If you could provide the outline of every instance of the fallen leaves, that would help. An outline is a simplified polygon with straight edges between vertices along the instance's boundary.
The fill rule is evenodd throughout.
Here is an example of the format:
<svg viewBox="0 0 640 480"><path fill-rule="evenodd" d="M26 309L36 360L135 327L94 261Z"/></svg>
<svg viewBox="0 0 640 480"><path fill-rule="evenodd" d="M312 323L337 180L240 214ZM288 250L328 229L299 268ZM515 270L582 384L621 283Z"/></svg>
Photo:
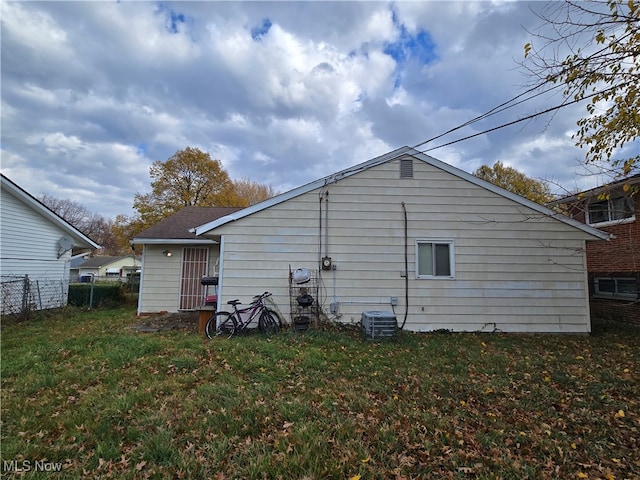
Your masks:
<svg viewBox="0 0 640 480"><path fill-rule="evenodd" d="M24 369L5 367L6 360L22 354L14 349L3 354L3 407L13 415L3 415L3 428L13 451L39 450L54 458L75 458L68 465L68 477L119 478L131 470L136 478L251 478L257 471L269 478L287 478L286 472L304 472L305 478L395 478L568 478L617 479L634 478L640 472L638 405L639 380L634 373L640 360L635 338L616 335L608 339L597 337L490 335L408 335L391 344L367 344L345 332L317 332L313 335L274 338L268 343L248 336L235 342L206 341L170 334L147 345L148 337L136 337L136 344L117 348L123 359L114 366L101 360L110 350L91 360L64 343L51 348L75 352L65 357L65 367L26 381ZM115 349L116 339L104 342ZM46 346L47 337L34 347Z"/></svg>

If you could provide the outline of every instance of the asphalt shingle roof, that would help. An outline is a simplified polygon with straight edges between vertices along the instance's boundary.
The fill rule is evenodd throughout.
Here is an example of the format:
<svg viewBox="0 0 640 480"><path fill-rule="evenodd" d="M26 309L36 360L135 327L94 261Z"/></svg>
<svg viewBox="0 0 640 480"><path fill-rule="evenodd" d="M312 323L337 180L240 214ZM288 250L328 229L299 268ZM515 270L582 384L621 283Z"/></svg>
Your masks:
<svg viewBox="0 0 640 480"><path fill-rule="evenodd" d="M94 268L101 267L125 258L131 258L131 254L127 256L95 256L86 260L85 262L78 266L78 268ZM140 258L136 256L136 259L139 263Z"/></svg>
<svg viewBox="0 0 640 480"><path fill-rule="evenodd" d="M240 210L240 208L234 207L207 207L187 206L153 226L143 231L136 235L136 239L194 239L199 238L189 230Z"/></svg>

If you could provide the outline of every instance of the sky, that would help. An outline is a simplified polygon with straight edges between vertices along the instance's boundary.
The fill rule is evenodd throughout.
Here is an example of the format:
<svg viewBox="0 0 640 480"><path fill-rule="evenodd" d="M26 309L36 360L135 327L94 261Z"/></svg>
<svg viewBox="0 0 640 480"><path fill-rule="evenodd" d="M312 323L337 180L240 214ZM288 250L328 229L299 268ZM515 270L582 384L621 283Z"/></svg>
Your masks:
<svg viewBox="0 0 640 480"><path fill-rule="evenodd" d="M542 23L536 15L546 4L520 1L374 2L234 2L2 1L1 6L1 172L34 196L46 194L80 203L89 210L114 220L117 214L132 215L134 195L151 191L150 166L187 147L198 148L220 161L233 180L248 179L283 192L403 146L415 146L484 113L525 91L532 81L520 64L532 31ZM574 105L548 115L426 152L467 172L500 161L534 178L551 181L554 189L571 191L595 186L596 179L585 176L581 165L585 152L574 145L575 122L585 114L584 105ZM539 97L419 147L423 151L522 118L559 103L559 97Z"/></svg>

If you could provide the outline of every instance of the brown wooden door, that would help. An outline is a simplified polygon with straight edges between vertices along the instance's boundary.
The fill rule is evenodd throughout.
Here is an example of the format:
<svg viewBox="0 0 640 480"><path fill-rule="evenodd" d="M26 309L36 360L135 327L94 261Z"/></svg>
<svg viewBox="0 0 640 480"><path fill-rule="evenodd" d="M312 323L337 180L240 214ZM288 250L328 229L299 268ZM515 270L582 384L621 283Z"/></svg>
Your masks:
<svg viewBox="0 0 640 480"><path fill-rule="evenodd" d="M208 255L209 249L206 247L189 247L183 249L180 301L180 310L192 310L197 308L203 304L204 288L200 282L201 278L207 275L208 269Z"/></svg>

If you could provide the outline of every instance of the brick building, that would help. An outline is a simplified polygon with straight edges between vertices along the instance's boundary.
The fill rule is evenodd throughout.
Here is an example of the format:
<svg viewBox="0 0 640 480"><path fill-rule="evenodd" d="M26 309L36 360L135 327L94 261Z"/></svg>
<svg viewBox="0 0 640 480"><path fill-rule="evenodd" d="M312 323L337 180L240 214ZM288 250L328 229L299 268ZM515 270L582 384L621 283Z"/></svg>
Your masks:
<svg viewBox="0 0 640 480"><path fill-rule="evenodd" d="M640 174L610 184L560 199L552 203L553 206L565 209L569 216L613 235L609 241L587 242L587 266L589 277L591 316L596 318L640 324Z"/></svg>

